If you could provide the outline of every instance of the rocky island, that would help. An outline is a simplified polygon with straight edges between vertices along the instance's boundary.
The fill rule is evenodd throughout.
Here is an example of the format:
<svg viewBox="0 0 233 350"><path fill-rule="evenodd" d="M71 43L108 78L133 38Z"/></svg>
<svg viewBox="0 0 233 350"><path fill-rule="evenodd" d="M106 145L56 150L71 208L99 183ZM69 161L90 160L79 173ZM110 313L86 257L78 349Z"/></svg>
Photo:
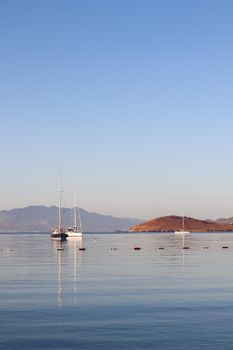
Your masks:
<svg viewBox="0 0 233 350"><path fill-rule="evenodd" d="M167 216L156 218L152 220L141 223L131 227L129 230L131 232L173 232L182 228L182 221L184 219L180 216L170 215L172 216ZM228 224L224 223L224 224L218 222L207 220L199 220L194 218L188 217L184 217L185 226L185 230L189 230L191 232L220 232L233 231L233 224Z"/></svg>

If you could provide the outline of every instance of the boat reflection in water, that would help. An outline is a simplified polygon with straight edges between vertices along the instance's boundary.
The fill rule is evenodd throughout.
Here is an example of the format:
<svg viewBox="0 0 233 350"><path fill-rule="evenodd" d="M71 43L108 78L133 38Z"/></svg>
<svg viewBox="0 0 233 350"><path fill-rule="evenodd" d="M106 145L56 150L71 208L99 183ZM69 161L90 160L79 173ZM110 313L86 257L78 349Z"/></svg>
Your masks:
<svg viewBox="0 0 233 350"><path fill-rule="evenodd" d="M63 252L63 248L64 249L61 243L57 241L53 243L55 243L55 247L57 252L57 302L58 306L61 306L62 304L62 258L61 256Z"/></svg>
<svg viewBox="0 0 233 350"><path fill-rule="evenodd" d="M77 302L78 290L78 274L80 271L80 266L82 254L79 254L78 256L78 252L79 248L82 248L82 237L77 237L70 240L68 241L68 245L73 251L73 286L74 300L74 304L78 303Z"/></svg>
<svg viewBox="0 0 233 350"><path fill-rule="evenodd" d="M78 237L66 242L65 245L58 241L54 241L54 246L56 250L57 260L57 302L58 306L62 306L63 293L63 289L62 285L64 284L69 295L69 287L73 286L73 291L74 301L75 305L77 303L78 285L78 276L80 265L81 259L81 255L82 254L78 255L79 248L82 248L82 238ZM68 280L71 275L72 277L72 281ZM64 260L67 262L64 264ZM73 273L70 272L73 271Z"/></svg>

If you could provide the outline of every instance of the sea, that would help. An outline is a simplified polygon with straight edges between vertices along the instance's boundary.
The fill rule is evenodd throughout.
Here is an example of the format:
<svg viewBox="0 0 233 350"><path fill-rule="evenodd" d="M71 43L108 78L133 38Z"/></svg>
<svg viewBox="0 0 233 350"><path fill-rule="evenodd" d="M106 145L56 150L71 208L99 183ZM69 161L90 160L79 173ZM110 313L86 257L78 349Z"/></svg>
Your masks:
<svg viewBox="0 0 233 350"><path fill-rule="evenodd" d="M81 349L96 350L147 349L182 350L200 349L218 350L233 349L233 233L193 233L184 237L170 233L96 233L84 234L83 239L70 239L62 243L51 241L49 234L35 233L0 234L0 350L58 350Z"/></svg>

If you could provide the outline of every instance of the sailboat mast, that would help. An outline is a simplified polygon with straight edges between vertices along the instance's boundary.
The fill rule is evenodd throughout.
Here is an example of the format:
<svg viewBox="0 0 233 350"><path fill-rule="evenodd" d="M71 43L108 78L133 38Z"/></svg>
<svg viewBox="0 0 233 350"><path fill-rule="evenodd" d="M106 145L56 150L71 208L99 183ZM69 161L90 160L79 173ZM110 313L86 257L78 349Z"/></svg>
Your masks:
<svg viewBox="0 0 233 350"><path fill-rule="evenodd" d="M83 231L82 224L81 220L79 206L78 209L78 217L80 225L80 227L81 233Z"/></svg>
<svg viewBox="0 0 233 350"><path fill-rule="evenodd" d="M77 205L77 201L75 204L75 212L76 218L76 222L75 226L78 227L76 226L77 224L77 213L78 211L78 216L79 228L78 228L82 233L82 224L80 214L79 205L78 207ZM75 198L76 200L76 197ZM76 207L77 206L77 209Z"/></svg>
<svg viewBox="0 0 233 350"><path fill-rule="evenodd" d="M77 226L77 222L76 207L76 195L74 192L74 225L75 229Z"/></svg>
<svg viewBox="0 0 233 350"><path fill-rule="evenodd" d="M61 228L61 173L59 173L59 203L58 218L58 227Z"/></svg>
<svg viewBox="0 0 233 350"><path fill-rule="evenodd" d="M184 231L184 215L182 218L182 223L183 229Z"/></svg>

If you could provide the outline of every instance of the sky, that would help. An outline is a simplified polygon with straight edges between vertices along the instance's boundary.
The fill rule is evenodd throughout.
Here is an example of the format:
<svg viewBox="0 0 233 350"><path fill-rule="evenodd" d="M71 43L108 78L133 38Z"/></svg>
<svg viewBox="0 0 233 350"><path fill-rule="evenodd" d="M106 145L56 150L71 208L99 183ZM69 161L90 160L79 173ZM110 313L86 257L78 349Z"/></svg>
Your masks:
<svg viewBox="0 0 233 350"><path fill-rule="evenodd" d="M1 164L0 187L0 209L8 209L33 205L58 205L58 173L62 173L62 206L72 207L73 193L77 191L79 206L90 211L122 217L148 219L171 214L191 216L202 219L233 216L233 20L233 2L228 0L39 0L0 1L0 121L1 130L0 147Z"/></svg>

